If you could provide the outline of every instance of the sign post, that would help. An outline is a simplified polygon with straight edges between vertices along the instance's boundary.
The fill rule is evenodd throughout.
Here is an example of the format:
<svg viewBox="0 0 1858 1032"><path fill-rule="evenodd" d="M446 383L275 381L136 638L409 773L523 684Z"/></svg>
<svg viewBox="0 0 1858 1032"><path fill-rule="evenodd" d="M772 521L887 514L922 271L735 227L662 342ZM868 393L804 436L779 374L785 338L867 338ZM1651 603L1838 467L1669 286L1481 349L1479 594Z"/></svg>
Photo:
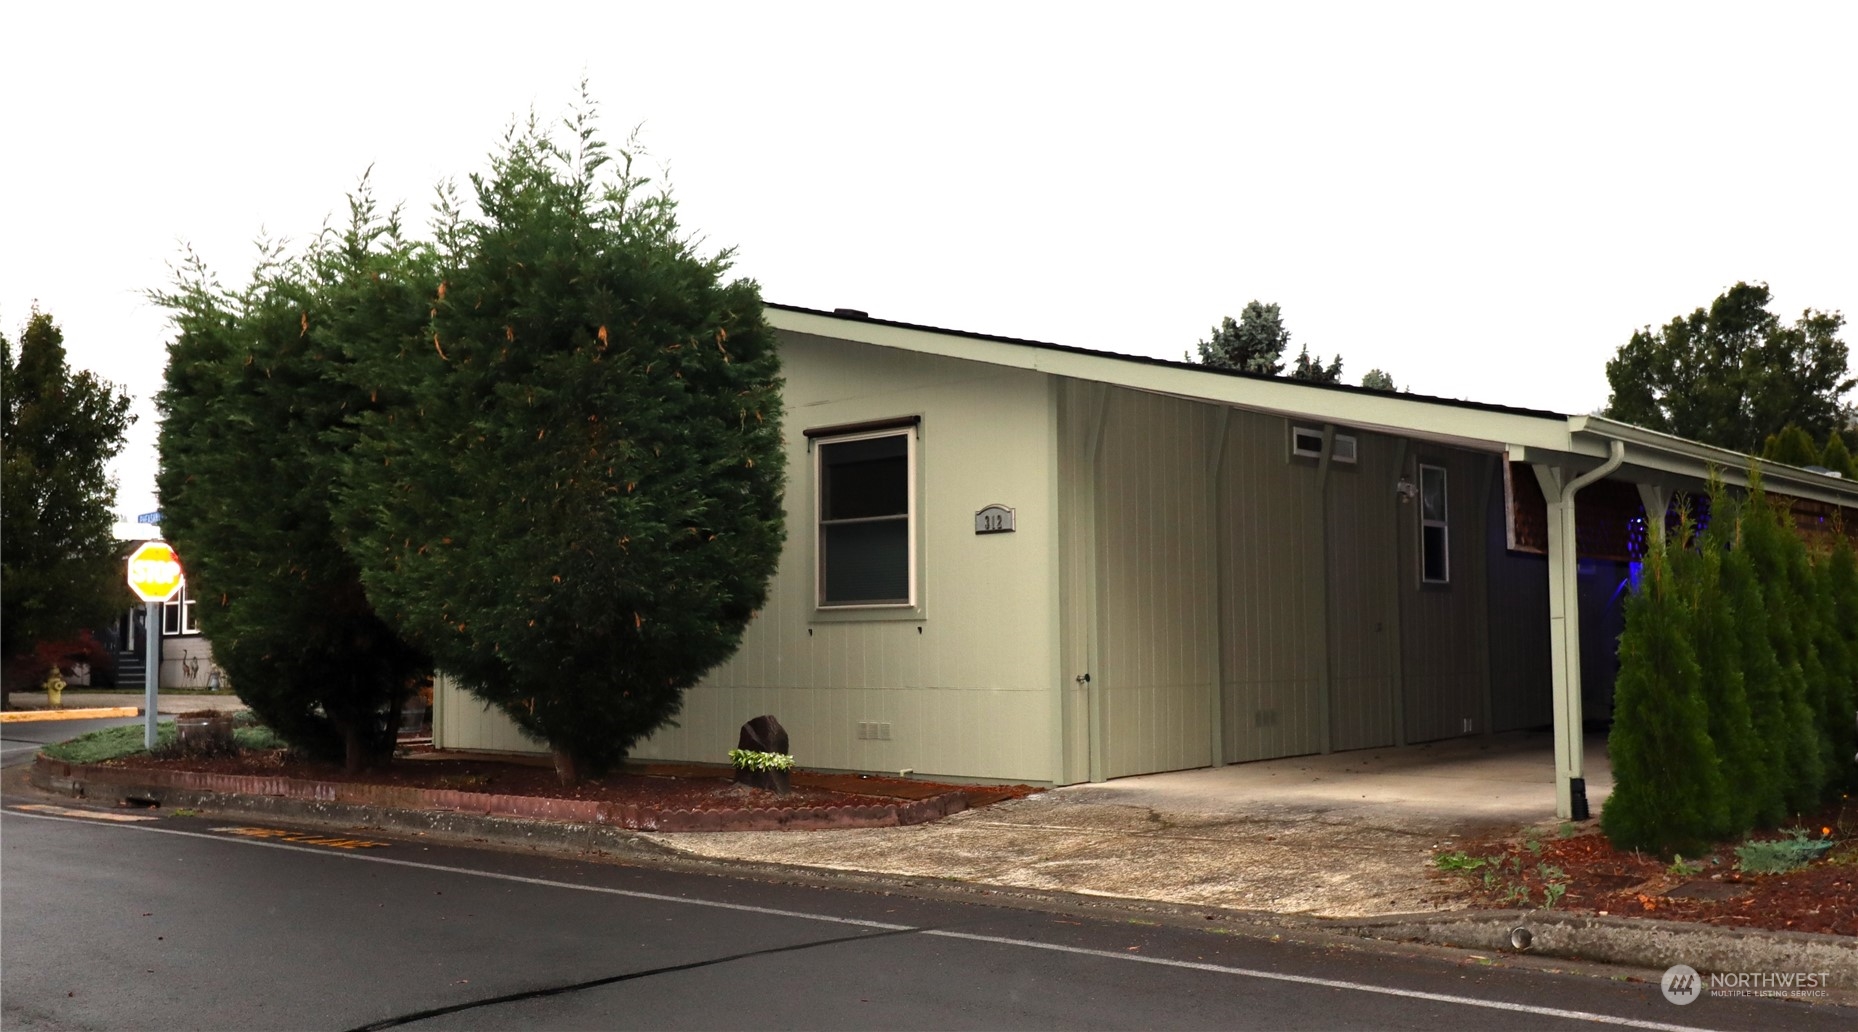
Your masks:
<svg viewBox="0 0 1858 1032"><path fill-rule="evenodd" d="M161 622L161 606L179 591L184 581L181 565L174 550L164 542L148 541L139 546L129 557L127 565L127 584L146 605L145 696L145 748L152 750L156 743Z"/></svg>

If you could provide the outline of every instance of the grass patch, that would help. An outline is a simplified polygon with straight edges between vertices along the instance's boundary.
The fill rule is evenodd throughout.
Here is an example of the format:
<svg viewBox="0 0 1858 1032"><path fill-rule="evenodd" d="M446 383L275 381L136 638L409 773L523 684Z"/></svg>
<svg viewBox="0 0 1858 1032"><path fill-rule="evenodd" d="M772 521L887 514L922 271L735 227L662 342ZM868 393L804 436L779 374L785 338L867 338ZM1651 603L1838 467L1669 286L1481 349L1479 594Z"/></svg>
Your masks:
<svg viewBox="0 0 1858 1032"><path fill-rule="evenodd" d="M94 764L130 755L145 753L144 745L145 725L139 721L137 723L93 731L64 742L46 746L41 752L53 759L69 763ZM175 725L171 719L157 722L157 749L170 745L176 737Z"/></svg>
<svg viewBox="0 0 1858 1032"><path fill-rule="evenodd" d="M61 743L46 746L42 752L50 758L68 763L94 764L126 756L146 753L143 744L145 731L144 724L138 723L94 731ZM233 741L240 750L265 751L284 747L286 743L269 728L246 718L234 720ZM176 731L173 719L158 720L156 753L172 752L176 745Z"/></svg>

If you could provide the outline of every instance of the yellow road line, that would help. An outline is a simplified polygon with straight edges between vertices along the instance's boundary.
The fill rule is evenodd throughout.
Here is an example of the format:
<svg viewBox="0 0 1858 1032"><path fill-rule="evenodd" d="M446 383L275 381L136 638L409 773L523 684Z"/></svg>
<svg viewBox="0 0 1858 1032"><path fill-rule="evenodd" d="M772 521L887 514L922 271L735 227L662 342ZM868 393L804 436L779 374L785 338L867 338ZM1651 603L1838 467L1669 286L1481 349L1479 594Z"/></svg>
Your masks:
<svg viewBox="0 0 1858 1032"><path fill-rule="evenodd" d="M308 844L348 850L387 847L389 843L362 839L325 836L282 829L246 826L230 826L209 829L214 832L258 839L273 839L285 842Z"/></svg>
<svg viewBox="0 0 1858 1032"><path fill-rule="evenodd" d="M76 709L36 710L20 710L0 711L0 723L126 717L140 716L142 711L139 707L122 706L118 707L101 707Z"/></svg>
<svg viewBox="0 0 1858 1032"><path fill-rule="evenodd" d="M52 814L63 816L120 822L136 822L157 820L157 817L144 815L91 810L44 804L21 804L11 808L16 810Z"/></svg>

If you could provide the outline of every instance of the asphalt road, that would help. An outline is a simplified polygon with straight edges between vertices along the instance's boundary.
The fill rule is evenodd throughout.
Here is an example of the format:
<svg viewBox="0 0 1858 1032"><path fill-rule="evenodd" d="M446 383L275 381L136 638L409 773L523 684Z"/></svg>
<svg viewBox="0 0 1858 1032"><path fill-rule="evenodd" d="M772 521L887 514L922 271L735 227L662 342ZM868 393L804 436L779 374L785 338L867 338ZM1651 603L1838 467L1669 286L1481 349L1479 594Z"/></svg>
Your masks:
<svg viewBox="0 0 1858 1032"><path fill-rule="evenodd" d="M1656 985L1516 968L1420 949L1315 946L1173 926L696 875L391 838L362 831L337 833L9 799L0 820L4 905L0 913L0 1023L9 1029L989 1028L1722 1028L1851 1029L1855 1012L1794 1003L1707 998L1682 1008L1666 1002Z"/></svg>

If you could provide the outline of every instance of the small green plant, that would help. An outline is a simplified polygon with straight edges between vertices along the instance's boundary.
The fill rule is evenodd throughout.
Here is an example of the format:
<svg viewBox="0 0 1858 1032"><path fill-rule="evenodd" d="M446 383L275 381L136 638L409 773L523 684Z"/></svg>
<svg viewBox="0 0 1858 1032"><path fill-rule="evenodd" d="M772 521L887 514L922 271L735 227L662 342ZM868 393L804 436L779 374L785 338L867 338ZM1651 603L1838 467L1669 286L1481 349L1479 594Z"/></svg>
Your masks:
<svg viewBox="0 0 1858 1032"><path fill-rule="evenodd" d="M1568 887L1567 875L1564 869L1552 864L1539 864L1536 869L1536 873L1544 883L1544 907L1552 910L1566 894Z"/></svg>
<svg viewBox="0 0 1858 1032"><path fill-rule="evenodd" d="M1667 869L1667 873L1680 877L1691 877L1701 873L1704 865L1697 861L1687 861L1678 853Z"/></svg>
<svg viewBox="0 0 1858 1032"><path fill-rule="evenodd" d="M1572 822L1568 821L1564 821L1559 825L1558 832L1558 836L1564 839L1573 837L1578 834L1580 829Z"/></svg>
<svg viewBox="0 0 1858 1032"><path fill-rule="evenodd" d="M190 817L197 816L197 811L192 808L178 808L172 811L171 816L178 817Z"/></svg>
<svg viewBox="0 0 1858 1032"><path fill-rule="evenodd" d="M1487 858L1471 856L1462 851L1451 851L1438 853L1434 858L1434 864L1438 869L1446 871L1472 871L1484 867L1488 862Z"/></svg>
<svg viewBox="0 0 1858 1032"><path fill-rule="evenodd" d="M1540 832L1536 829L1532 828L1525 831L1523 846L1533 855L1541 855L1543 844L1540 838Z"/></svg>
<svg viewBox="0 0 1858 1032"><path fill-rule="evenodd" d="M794 759L790 754L738 749L731 749L728 754L730 760L734 767L738 769L761 772L768 771L788 771L794 767Z"/></svg>
<svg viewBox="0 0 1858 1032"><path fill-rule="evenodd" d="M1830 838L1813 839L1805 828L1785 828L1786 839L1747 842L1737 848L1738 868L1745 873L1760 874L1780 874L1799 869L1828 852L1837 842Z"/></svg>

